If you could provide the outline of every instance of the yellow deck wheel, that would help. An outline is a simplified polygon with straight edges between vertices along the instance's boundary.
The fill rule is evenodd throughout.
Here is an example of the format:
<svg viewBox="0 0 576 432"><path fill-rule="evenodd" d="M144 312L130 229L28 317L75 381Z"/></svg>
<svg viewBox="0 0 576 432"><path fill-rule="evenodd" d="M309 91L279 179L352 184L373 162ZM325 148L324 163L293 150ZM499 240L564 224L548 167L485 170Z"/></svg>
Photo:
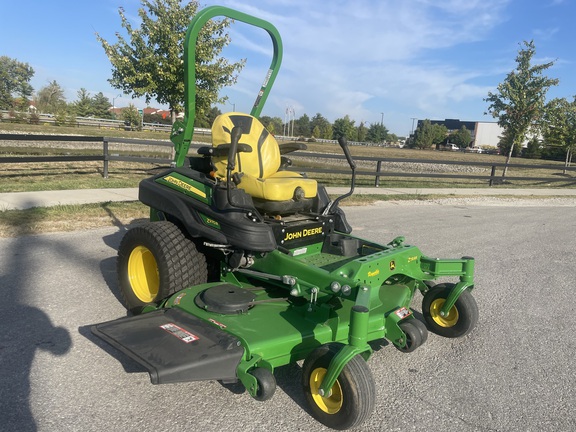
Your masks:
<svg viewBox="0 0 576 432"><path fill-rule="evenodd" d="M459 317L458 309L454 306L450 309L447 315L443 316L440 314L441 310L444 305L446 300L442 298L439 298L434 300L431 304L430 309L430 315L433 320L440 326L446 328L452 327L457 324Z"/></svg>
<svg viewBox="0 0 576 432"><path fill-rule="evenodd" d="M342 408L343 398L342 390L338 381L336 381L328 395L323 397L319 393L320 387L327 371L325 368L315 368L310 375L310 389L313 400L322 411L328 414L336 414Z"/></svg>

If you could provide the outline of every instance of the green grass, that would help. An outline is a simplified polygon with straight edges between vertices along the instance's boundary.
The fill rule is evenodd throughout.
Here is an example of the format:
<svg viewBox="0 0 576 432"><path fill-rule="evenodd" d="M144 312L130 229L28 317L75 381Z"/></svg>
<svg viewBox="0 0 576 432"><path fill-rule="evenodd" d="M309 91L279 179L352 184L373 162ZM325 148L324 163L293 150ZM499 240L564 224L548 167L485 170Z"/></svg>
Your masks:
<svg viewBox="0 0 576 432"><path fill-rule="evenodd" d="M41 207L22 210L8 210L0 211L0 237L11 237L50 232L56 232L82 230L110 226L123 227L134 222L147 220L149 213L149 208L138 202L110 202L106 203L79 205L62 205L45 208Z"/></svg>

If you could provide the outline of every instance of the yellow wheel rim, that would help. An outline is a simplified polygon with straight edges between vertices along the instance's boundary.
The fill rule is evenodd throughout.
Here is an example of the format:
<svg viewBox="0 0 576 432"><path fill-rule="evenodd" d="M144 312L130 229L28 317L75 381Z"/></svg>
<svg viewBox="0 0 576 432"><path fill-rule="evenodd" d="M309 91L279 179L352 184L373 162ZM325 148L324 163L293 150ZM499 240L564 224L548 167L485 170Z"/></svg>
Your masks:
<svg viewBox="0 0 576 432"><path fill-rule="evenodd" d="M144 303L149 303L154 301L158 293L160 283L157 262L152 252L144 246L137 246L131 251L128 261L128 278L133 291L137 298Z"/></svg>
<svg viewBox="0 0 576 432"><path fill-rule="evenodd" d="M310 388L312 397L317 406L324 412L328 414L335 414L339 412L342 407L343 401L342 390L338 381L336 381L331 390L330 394L324 397L319 394L320 387L327 371L325 368L315 368L310 375Z"/></svg>
<svg viewBox="0 0 576 432"><path fill-rule="evenodd" d="M430 309L430 313L431 317L439 326L447 328L452 327L457 324L459 317L458 309L454 306L451 308L446 316L441 316L440 312L442 308L445 303L445 299L440 298L435 300L431 303Z"/></svg>

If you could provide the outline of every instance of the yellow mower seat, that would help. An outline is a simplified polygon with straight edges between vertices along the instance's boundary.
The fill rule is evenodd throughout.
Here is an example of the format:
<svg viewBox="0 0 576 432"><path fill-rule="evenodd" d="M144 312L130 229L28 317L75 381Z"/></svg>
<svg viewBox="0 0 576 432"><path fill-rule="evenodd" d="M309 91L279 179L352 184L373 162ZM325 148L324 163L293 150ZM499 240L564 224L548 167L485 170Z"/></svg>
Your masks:
<svg viewBox="0 0 576 432"><path fill-rule="evenodd" d="M239 173L235 178L240 180L236 186L258 200L274 201L278 202L314 198L317 193L317 181L303 177L298 173L286 171L279 171L281 164L281 155L280 148L273 135L266 130L259 120L248 114L233 112L220 115L215 120L212 127L212 144L214 148L224 144L231 144L231 132L234 127L239 127L243 131L238 144L246 144L252 148L252 152L238 152L234 173ZM212 160L215 168L215 175L225 180L227 167L227 156L214 156Z"/></svg>

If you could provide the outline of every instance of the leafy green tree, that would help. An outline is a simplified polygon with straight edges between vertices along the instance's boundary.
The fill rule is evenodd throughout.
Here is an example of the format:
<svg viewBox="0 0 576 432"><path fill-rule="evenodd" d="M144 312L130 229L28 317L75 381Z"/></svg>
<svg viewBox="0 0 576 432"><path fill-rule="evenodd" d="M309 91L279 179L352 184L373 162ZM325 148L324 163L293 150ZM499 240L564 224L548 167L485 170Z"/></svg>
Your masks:
<svg viewBox="0 0 576 432"><path fill-rule="evenodd" d="M112 106L109 99L104 96L102 92L100 92L93 96L91 101L93 114L94 117L106 119L114 117L113 116L110 110Z"/></svg>
<svg viewBox="0 0 576 432"><path fill-rule="evenodd" d="M123 109L121 116L127 126L130 126L131 130L141 130L141 125L142 119L138 110L133 104L129 104L128 108Z"/></svg>
<svg viewBox="0 0 576 432"><path fill-rule="evenodd" d="M297 136L310 137L312 131L310 119L307 114L303 114L303 115L294 121L294 135Z"/></svg>
<svg viewBox="0 0 576 432"><path fill-rule="evenodd" d="M361 142L366 142L367 132L368 129L366 127L363 120L357 128L357 136L356 141Z"/></svg>
<svg viewBox="0 0 576 432"><path fill-rule="evenodd" d="M435 146L443 142L446 138L448 134L448 131L445 125L435 124L433 125L432 126L432 145Z"/></svg>
<svg viewBox="0 0 576 432"><path fill-rule="evenodd" d="M529 134L536 135L540 127L545 110L545 102L546 94L550 87L558 84L558 79L552 79L542 74L555 63L553 61L537 65L532 65L532 60L535 54L536 50L533 40L529 42L523 41L524 47L519 50L516 58L517 68L509 73L501 84L497 86L496 92L489 92L485 101L489 103L487 113L498 119L498 123L504 130L512 144L509 149L502 177L506 176L508 166L515 147L519 148Z"/></svg>
<svg viewBox="0 0 576 432"><path fill-rule="evenodd" d="M414 133L413 146L420 149L428 149L440 143L446 138L447 132L447 128L443 125L436 124L432 125L429 119L425 119L423 122L419 123L417 128Z"/></svg>
<svg viewBox="0 0 576 432"><path fill-rule="evenodd" d="M576 147L576 96L574 96L572 102L568 102L565 98L557 98L553 99L547 104L547 108L544 117L544 123L543 134L546 144L563 149L566 153L565 162L565 166L569 165L572 159L572 156Z"/></svg>
<svg viewBox="0 0 576 432"><path fill-rule="evenodd" d="M43 87L37 92L36 99L36 106L39 112L53 114L66 112L66 100L64 96L64 92L60 85L54 80L44 87Z"/></svg>
<svg viewBox="0 0 576 432"><path fill-rule="evenodd" d="M89 93L85 88L81 88L77 93L78 99L72 103L72 107L77 116L82 117L87 117L92 116L94 112L93 107L93 102L92 98Z"/></svg>
<svg viewBox="0 0 576 432"><path fill-rule="evenodd" d="M321 134L321 132L319 126L315 126L312 131L312 137L315 138L319 138Z"/></svg>
<svg viewBox="0 0 576 432"><path fill-rule="evenodd" d="M523 155L525 157L529 159L539 159L541 156L541 144L538 138L534 137L528 142L526 150Z"/></svg>
<svg viewBox="0 0 576 432"><path fill-rule="evenodd" d="M413 145L415 148L424 149L432 147L434 135L431 122L427 118L421 123L419 123L414 133Z"/></svg>
<svg viewBox="0 0 576 432"><path fill-rule="evenodd" d="M400 139L396 134L392 133L388 133L386 139L391 143L397 143Z"/></svg>
<svg viewBox="0 0 576 432"><path fill-rule="evenodd" d="M324 117L318 112L310 121L310 126L312 131L315 138L328 139L332 139L332 124ZM316 133L313 131L316 130ZM318 133L318 135L315 134Z"/></svg>
<svg viewBox="0 0 576 432"><path fill-rule="evenodd" d="M450 134L449 137L450 142L455 144L461 148L465 148L469 146L472 140L472 136L469 130L463 125L459 130Z"/></svg>
<svg viewBox="0 0 576 432"><path fill-rule="evenodd" d="M367 134L367 141L374 143L381 143L387 140L388 132L387 128L381 123L372 123L369 128Z"/></svg>
<svg viewBox="0 0 576 432"><path fill-rule="evenodd" d="M261 122L269 132L275 135L283 133L283 120L279 117L261 116L260 119Z"/></svg>
<svg viewBox="0 0 576 432"><path fill-rule="evenodd" d="M344 137L348 140L355 140L356 136L356 129L354 125L355 121L350 119L349 115L345 115L345 117L341 118L335 120L332 129L332 139L339 139L340 137Z"/></svg>
<svg viewBox="0 0 576 432"><path fill-rule="evenodd" d="M21 105L27 105L27 101L32 95L33 89L29 82L34 74L33 68L27 63L23 63L6 56L0 56L0 109L8 110L13 108L13 99L16 95L22 99Z"/></svg>
<svg viewBox="0 0 576 432"><path fill-rule="evenodd" d="M184 63L183 58L185 34L192 17L198 12L199 2L195 0L181 4L180 0L140 0L143 6L138 13L141 21L140 28L134 29L125 15L123 7L118 9L122 25L128 35L129 41L117 32L118 43L111 44L96 33L97 40L101 43L112 65L112 77L109 81L114 88L120 89L126 94L132 93L134 97L144 97L148 104L153 97L159 104L167 104L172 113L172 120L175 121L177 111L182 111L184 102ZM219 56L222 50L231 40L225 31L231 20L209 21L199 35L196 53L196 115L207 116L213 104L225 102L226 97L219 98L218 93L221 87L236 83L236 73L240 71L245 62L231 63Z"/></svg>
<svg viewBox="0 0 576 432"><path fill-rule="evenodd" d="M215 107L211 107L209 111L204 111L195 117L195 126L202 128L211 128L214 121L218 116L222 114L219 108Z"/></svg>

